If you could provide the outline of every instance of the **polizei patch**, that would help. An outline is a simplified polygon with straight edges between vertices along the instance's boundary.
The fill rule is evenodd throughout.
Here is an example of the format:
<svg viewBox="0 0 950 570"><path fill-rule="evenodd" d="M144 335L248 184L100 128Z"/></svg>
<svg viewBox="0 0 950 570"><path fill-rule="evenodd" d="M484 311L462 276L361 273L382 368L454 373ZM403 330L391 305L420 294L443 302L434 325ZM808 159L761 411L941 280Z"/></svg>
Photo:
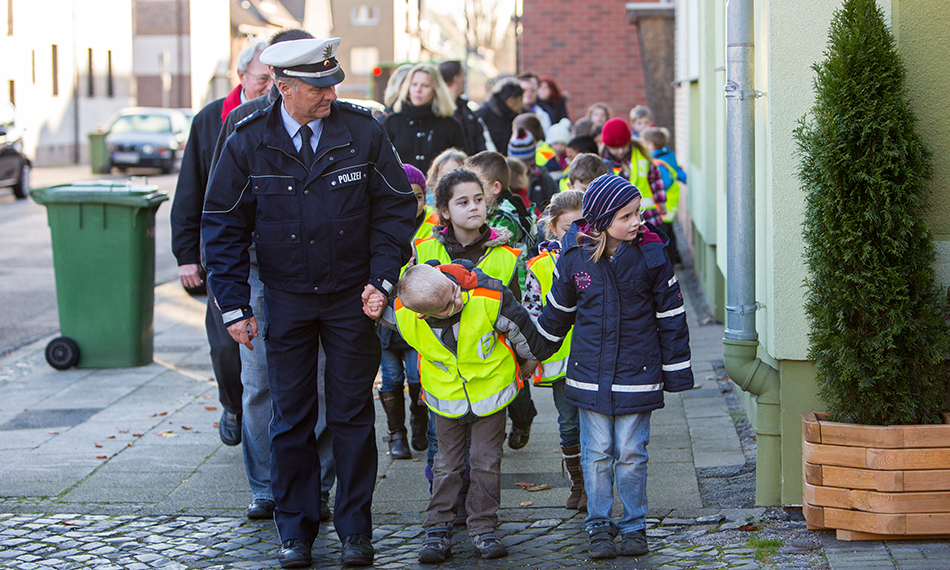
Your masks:
<svg viewBox="0 0 950 570"><path fill-rule="evenodd" d="M362 180L362 172L358 170L353 171L337 175L338 180L338 184L346 184Z"/></svg>

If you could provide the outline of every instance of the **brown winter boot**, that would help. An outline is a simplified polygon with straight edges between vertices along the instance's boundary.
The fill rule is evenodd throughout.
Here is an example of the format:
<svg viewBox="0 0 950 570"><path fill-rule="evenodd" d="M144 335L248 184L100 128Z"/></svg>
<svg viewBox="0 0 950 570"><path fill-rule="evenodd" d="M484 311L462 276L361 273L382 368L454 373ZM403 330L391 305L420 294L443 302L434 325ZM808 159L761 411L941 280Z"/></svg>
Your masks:
<svg viewBox="0 0 950 570"><path fill-rule="evenodd" d="M583 473L580 461L580 446L573 446L569 447L562 447L563 460L562 461L562 474L565 467L572 482L571 491L566 503L566 508L583 512L587 512L587 498L584 485Z"/></svg>
<svg viewBox="0 0 950 570"><path fill-rule="evenodd" d="M412 455L407 440L407 431L405 425L405 400L404 393L402 389L395 391L379 391L380 401L387 417L389 432L389 443L390 454L393 459L411 459Z"/></svg>

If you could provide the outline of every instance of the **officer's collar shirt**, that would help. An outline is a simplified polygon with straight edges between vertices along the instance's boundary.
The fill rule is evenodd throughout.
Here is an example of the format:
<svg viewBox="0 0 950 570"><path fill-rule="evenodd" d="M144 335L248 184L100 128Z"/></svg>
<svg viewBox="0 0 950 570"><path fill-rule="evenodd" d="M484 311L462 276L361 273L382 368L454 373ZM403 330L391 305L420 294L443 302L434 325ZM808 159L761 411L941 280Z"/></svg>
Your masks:
<svg viewBox="0 0 950 570"><path fill-rule="evenodd" d="M249 100L246 95L244 90L242 86L242 88L240 91L240 103L243 104L249 101Z"/></svg>
<svg viewBox="0 0 950 570"><path fill-rule="evenodd" d="M299 152L302 143L302 139L299 130L302 125L292 117L286 109L282 100L280 108L283 124L294 145L295 149ZM310 142L315 153L322 133L323 127L323 119L317 119L308 123L308 125L313 133Z"/></svg>

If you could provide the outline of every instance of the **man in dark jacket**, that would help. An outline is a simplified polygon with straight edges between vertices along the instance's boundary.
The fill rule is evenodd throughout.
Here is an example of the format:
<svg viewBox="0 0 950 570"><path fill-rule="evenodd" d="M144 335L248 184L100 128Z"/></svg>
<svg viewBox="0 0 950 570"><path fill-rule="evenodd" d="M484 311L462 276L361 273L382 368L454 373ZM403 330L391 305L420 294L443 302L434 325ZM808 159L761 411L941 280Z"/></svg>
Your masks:
<svg viewBox="0 0 950 570"><path fill-rule="evenodd" d="M468 105L468 99L464 96L466 80L466 71L459 60L451 60L439 64L438 68L452 96L455 100L456 108L454 118L461 124L466 142L464 150L468 156L473 156L479 152L487 150L485 138L485 127Z"/></svg>
<svg viewBox="0 0 950 570"><path fill-rule="evenodd" d="M515 78L506 78L495 84L491 97L484 105L475 112L476 116L483 121L498 152L506 154L508 146L512 133L512 122L521 111L522 101L524 90Z"/></svg>
<svg viewBox="0 0 950 570"><path fill-rule="evenodd" d="M260 61L260 54L267 46L267 42L256 42L243 50L238 57L237 67L240 83L225 97L209 103L193 118L187 146L184 151L171 213L173 251L179 265L179 277L184 287L191 289L202 286L200 239L200 221L206 186L210 176L213 150L224 120L228 113L242 102L258 98L269 90L272 83L270 72ZM208 294L208 307L206 313L206 330L211 351L212 364L219 390L219 399L223 409L219 424L219 432L222 442L231 446L241 444L242 390L240 353L225 328L212 296Z"/></svg>
<svg viewBox="0 0 950 570"><path fill-rule="evenodd" d="M340 39L327 40L304 39L273 44L262 55L262 61L272 66L281 96L270 108L247 117L226 141L209 186L202 223L209 268L209 284L220 305L224 323L235 340L248 347L259 331L250 303L248 245L255 242L267 316L266 344L269 387L275 415L271 424L271 483L277 508L274 516L282 542L278 557L282 567L310 566L312 543L319 529L320 463L312 433L317 419L316 379L319 341L326 347L327 422L333 432L333 448L338 476L335 527L343 543L342 564L356 566L373 564L371 503L377 468L372 383L379 366L380 350L372 322L362 314L361 300L377 292L388 295L409 255L409 237L414 229L415 199L405 174L384 131L366 109L336 101L335 87L344 77L335 55Z"/></svg>

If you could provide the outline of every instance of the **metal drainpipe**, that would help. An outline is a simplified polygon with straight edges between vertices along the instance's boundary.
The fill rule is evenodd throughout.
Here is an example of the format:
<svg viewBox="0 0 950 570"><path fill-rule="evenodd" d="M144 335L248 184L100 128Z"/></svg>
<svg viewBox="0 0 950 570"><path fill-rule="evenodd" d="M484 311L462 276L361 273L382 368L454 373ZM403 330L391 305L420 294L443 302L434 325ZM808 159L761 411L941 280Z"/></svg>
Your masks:
<svg viewBox="0 0 950 570"><path fill-rule="evenodd" d="M761 505L776 505L781 503L781 428L779 372L757 357L758 338L754 313L761 307L755 300L755 99L762 94L754 90L754 0L726 0L726 97L727 245L727 320L723 342L724 365L731 378L742 389L757 397L756 427L757 443L756 476L756 504Z"/></svg>

